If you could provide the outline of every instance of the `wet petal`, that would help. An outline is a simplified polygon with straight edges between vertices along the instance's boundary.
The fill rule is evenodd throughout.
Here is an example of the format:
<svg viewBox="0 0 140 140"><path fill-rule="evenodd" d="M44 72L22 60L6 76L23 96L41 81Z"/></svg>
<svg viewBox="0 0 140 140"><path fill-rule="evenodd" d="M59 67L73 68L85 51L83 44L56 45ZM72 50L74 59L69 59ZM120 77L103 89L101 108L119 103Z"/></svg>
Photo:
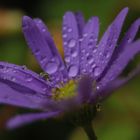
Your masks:
<svg viewBox="0 0 140 140"><path fill-rule="evenodd" d="M41 19L34 19L34 20L36 24L40 30L40 33L41 31L48 44L54 57L56 57L57 61L58 59L60 64L60 70L59 68L60 73L59 76L61 74L65 80L66 79L67 79L68 74L67 76L67 71L65 67L64 63L61 56L60 55L55 45L54 40L53 40L51 35L48 30L47 26L45 26L45 25Z"/></svg>
<svg viewBox="0 0 140 140"><path fill-rule="evenodd" d="M123 78L119 78L115 80L110 82L107 86L103 87L102 87L100 91L96 93L96 97L100 97L100 100L102 100L109 96L113 92L117 89L118 89L128 83L130 80L138 75L140 75L140 65L138 65L137 68L136 68L131 72L129 73L127 77Z"/></svg>
<svg viewBox="0 0 140 140"><path fill-rule="evenodd" d="M85 25L85 23L83 15L81 12L76 12L75 15L77 22L79 34L80 37L82 37L83 29Z"/></svg>
<svg viewBox="0 0 140 140"><path fill-rule="evenodd" d="M39 93L43 95L44 95L48 96L47 95L51 89L51 87L48 82L43 80L39 75L29 70L24 66L16 66L18 65L2 62L0 62L0 79L6 80L19 85L21 86L25 86L23 87L28 88L32 90L37 93Z"/></svg>
<svg viewBox="0 0 140 140"><path fill-rule="evenodd" d="M48 96L50 96L50 92L51 88L47 83L36 74L26 69L25 71L25 67L19 66L12 64L1 62L0 63L0 103L4 103L14 105L23 107L32 108L41 109L42 107L41 103L46 101Z"/></svg>
<svg viewBox="0 0 140 140"><path fill-rule="evenodd" d="M59 112L46 112L42 113L33 113L21 115L19 115L11 119L7 122L7 128L11 129L16 128L21 126L26 125L29 123L31 123L35 121L47 119L57 117L59 114Z"/></svg>
<svg viewBox="0 0 140 140"><path fill-rule="evenodd" d="M84 28L82 42L81 40L80 51L80 73L83 74L87 74L92 73L92 72L95 67L95 63L94 56L97 50L97 49L96 45L99 31L99 21L98 17L94 17L92 18L91 18L85 26Z"/></svg>
<svg viewBox="0 0 140 140"><path fill-rule="evenodd" d="M75 15L71 12L67 12L64 16L63 23L63 40L64 44L65 60L68 70L68 73L69 77L74 77L78 75L79 73L79 39L78 41L79 37L79 34L77 22Z"/></svg>
<svg viewBox="0 0 140 140"><path fill-rule="evenodd" d="M122 51L127 44L129 44L134 41L134 39L140 27L140 19L137 19L131 26L126 33L119 46L118 45L118 49L122 49L119 51Z"/></svg>
<svg viewBox="0 0 140 140"><path fill-rule="evenodd" d="M102 38L100 42L99 41L98 49L96 54L95 59L97 65L94 71L93 76L95 77L99 77L107 65L111 57L116 46L117 41L119 37L123 23L125 18L128 11L128 8L124 8L118 15L111 25L110 25L105 33Z"/></svg>
<svg viewBox="0 0 140 140"><path fill-rule="evenodd" d="M30 17L24 16L23 18L23 22L22 24L23 28L23 32L26 40L29 46L37 59L44 71L48 73L50 76L51 81L54 81L52 82L57 83L59 81L63 80L63 76L61 75L59 70L62 69L60 62L58 58L58 54L54 55L54 49L50 49L50 48L47 41L46 40L44 35L40 29L36 24Z"/></svg>
<svg viewBox="0 0 140 140"><path fill-rule="evenodd" d="M134 56L138 53L139 53L140 49L140 40L137 41L131 44L128 44L127 49L121 53L120 54L118 57L113 63L110 67L110 69L106 72L105 76L101 79L100 83L102 84L100 85L105 85L109 82L113 80L119 76L126 66L131 59L133 59Z"/></svg>

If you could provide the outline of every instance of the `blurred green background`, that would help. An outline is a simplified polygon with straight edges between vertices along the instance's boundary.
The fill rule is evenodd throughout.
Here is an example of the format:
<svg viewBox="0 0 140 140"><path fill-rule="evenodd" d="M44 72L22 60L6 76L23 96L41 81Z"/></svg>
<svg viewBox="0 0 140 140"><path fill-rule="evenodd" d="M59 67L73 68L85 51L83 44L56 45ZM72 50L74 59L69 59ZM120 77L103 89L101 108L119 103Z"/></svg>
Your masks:
<svg viewBox="0 0 140 140"><path fill-rule="evenodd" d="M28 15L32 17L39 17L43 19L49 28L53 36L59 50L63 56L61 33L62 16L65 12L69 10L76 11L82 11L84 14L86 19L94 15L99 16L100 20L100 36L106 28L108 24L112 21L118 12L123 8L127 6L131 9L130 10L123 29L122 34L123 35L132 22L136 19L140 17L140 0L84 0L23 0L25 1L17 0L1 0L0 3L0 61L6 61L17 64L22 65L27 65L27 67L37 72L41 72L41 70L28 48L21 31L21 19L23 15ZM140 140L140 83L140 76L137 76L125 86L117 91L103 103L102 111L101 111L93 122L93 127L94 127L99 140ZM20 108L8 106L0 105L0 140L30 140L34 139L47 140L88 140L85 134L81 128L76 128L64 120L63 122L55 122L50 120L37 122L33 124L20 128L16 130L9 131L5 130L4 125L7 119L16 114L22 112L28 112L28 110L24 110ZM129 68L135 66L135 64L140 62L139 56L133 63L131 63Z"/></svg>

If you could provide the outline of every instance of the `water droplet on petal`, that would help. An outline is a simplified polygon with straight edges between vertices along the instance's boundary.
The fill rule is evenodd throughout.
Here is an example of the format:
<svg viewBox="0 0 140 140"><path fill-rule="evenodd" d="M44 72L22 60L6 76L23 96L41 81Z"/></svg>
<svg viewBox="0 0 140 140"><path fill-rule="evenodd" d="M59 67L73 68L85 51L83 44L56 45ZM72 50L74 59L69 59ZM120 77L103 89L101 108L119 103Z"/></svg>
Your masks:
<svg viewBox="0 0 140 140"><path fill-rule="evenodd" d="M70 61L70 57L66 56L68 57L65 57L65 62L69 63Z"/></svg>
<svg viewBox="0 0 140 140"><path fill-rule="evenodd" d="M95 49L94 48L93 53L96 53L97 51L97 49Z"/></svg>
<svg viewBox="0 0 140 140"><path fill-rule="evenodd" d="M98 86L95 88L98 90L101 88Z"/></svg>
<svg viewBox="0 0 140 140"><path fill-rule="evenodd" d="M74 65L72 66L70 66L68 75L70 76L68 77L75 77L77 75L78 71L78 67Z"/></svg>
<svg viewBox="0 0 140 140"><path fill-rule="evenodd" d="M66 42L65 42L63 43L65 47L68 43Z"/></svg>
<svg viewBox="0 0 140 140"><path fill-rule="evenodd" d="M96 67L94 71L94 76L96 77L100 75L101 71L99 67Z"/></svg>
<svg viewBox="0 0 140 140"><path fill-rule="evenodd" d="M63 38L67 38L67 34L63 34Z"/></svg>
<svg viewBox="0 0 140 140"><path fill-rule="evenodd" d="M80 37L79 42L82 42L83 40L83 38L81 38Z"/></svg>
<svg viewBox="0 0 140 140"><path fill-rule="evenodd" d="M48 63L46 67L46 71L48 74L52 74L56 72L58 68L58 65L56 63L52 62L51 62L49 63Z"/></svg>
<svg viewBox="0 0 140 140"><path fill-rule="evenodd" d="M68 32L72 32L72 28L70 28L69 27Z"/></svg>
<svg viewBox="0 0 140 140"><path fill-rule="evenodd" d="M42 90L45 92L48 90L45 86Z"/></svg>
<svg viewBox="0 0 140 140"><path fill-rule="evenodd" d="M45 63L43 62L48 58L45 56L41 56L40 61L41 63Z"/></svg>
<svg viewBox="0 0 140 140"><path fill-rule="evenodd" d="M15 77L11 77L11 81L15 82L16 80L16 78Z"/></svg>
<svg viewBox="0 0 140 140"><path fill-rule="evenodd" d="M84 37L88 37L86 36L89 34L85 33L83 35Z"/></svg>
<svg viewBox="0 0 140 140"><path fill-rule="evenodd" d="M67 28L66 26L63 26L63 27L64 32Z"/></svg>
<svg viewBox="0 0 140 140"><path fill-rule="evenodd" d="M71 57L76 57L78 54L79 53L75 50L73 50L71 55L73 56Z"/></svg>
<svg viewBox="0 0 140 140"><path fill-rule="evenodd" d="M93 64L92 63L94 60L92 56L88 56L87 59L89 64Z"/></svg>
<svg viewBox="0 0 140 140"><path fill-rule="evenodd" d="M71 48L75 47L76 43L76 40L73 39L69 41L68 47Z"/></svg>
<svg viewBox="0 0 140 140"><path fill-rule="evenodd" d="M43 27L42 32L46 32L46 29L44 28Z"/></svg>
<svg viewBox="0 0 140 140"><path fill-rule="evenodd" d="M29 75L26 76L26 81L29 82L30 82L34 79Z"/></svg>
<svg viewBox="0 0 140 140"><path fill-rule="evenodd" d="M94 62L91 67L94 68L96 67L96 64Z"/></svg>
<svg viewBox="0 0 140 140"><path fill-rule="evenodd" d="M110 56L110 54L108 52L106 55L106 58L109 58Z"/></svg>

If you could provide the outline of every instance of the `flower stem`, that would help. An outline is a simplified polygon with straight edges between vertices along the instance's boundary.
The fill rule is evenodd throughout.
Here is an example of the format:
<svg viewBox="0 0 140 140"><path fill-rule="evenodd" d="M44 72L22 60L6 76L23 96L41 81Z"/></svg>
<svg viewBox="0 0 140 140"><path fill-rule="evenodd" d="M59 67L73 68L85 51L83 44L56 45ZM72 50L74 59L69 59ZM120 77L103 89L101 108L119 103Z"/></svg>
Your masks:
<svg viewBox="0 0 140 140"><path fill-rule="evenodd" d="M94 131L92 127L92 124L90 123L84 126L83 127L83 128L87 135L89 139L90 140L97 140L97 138Z"/></svg>

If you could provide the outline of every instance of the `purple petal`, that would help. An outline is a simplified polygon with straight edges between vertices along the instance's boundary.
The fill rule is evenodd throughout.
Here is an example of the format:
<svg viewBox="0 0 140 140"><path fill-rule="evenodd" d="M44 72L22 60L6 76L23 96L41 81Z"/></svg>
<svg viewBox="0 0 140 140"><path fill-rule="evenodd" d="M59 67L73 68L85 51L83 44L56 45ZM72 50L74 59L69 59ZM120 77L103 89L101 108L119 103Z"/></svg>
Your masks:
<svg viewBox="0 0 140 140"><path fill-rule="evenodd" d="M119 37L122 26L125 18L128 11L128 8L124 8L118 15L111 25L110 25L99 43L97 52L95 57L96 67L93 74L94 77L99 77L104 70L108 63L111 57L116 46L117 41Z"/></svg>
<svg viewBox="0 0 140 140"><path fill-rule="evenodd" d="M49 93L51 89L51 85L50 87L48 82L43 80L38 74L36 74L33 72L29 70L24 66L18 66L13 64L2 62L0 62L0 79L6 80L21 86L25 86L24 87L32 90L37 93L39 93L43 95L45 95L50 94Z"/></svg>
<svg viewBox="0 0 140 140"><path fill-rule="evenodd" d="M80 54L80 70L81 74L87 74L92 73L93 70L95 65L94 58L94 53L95 53L97 49L96 46L99 30L99 21L97 17L92 17L94 18L91 18L85 26L83 33L83 37L81 42L80 51L81 51Z"/></svg>
<svg viewBox="0 0 140 140"><path fill-rule="evenodd" d="M67 71L65 67L64 63L60 55L59 54L59 53L55 45L54 40L53 40L51 35L48 30L47 26L45 26L45 25L41 19L34 19L34 20L36 24L40 30L40 33L41 31L48 44L50 48L53 55L54 56L55 56L58 61L59 59L60 66L61 68L60 69L61 73L59 75L61 74L65 80L66 79L68 78L67 75L68 77L67 72Z"/></svg>
<svg viewBox="0 0 140 140"><path fill-rule="evenodd" d="M110 69L106 72L105 76L101 79L100 83L101 85L105 85L109 82L115 79L115 77L116 79L118 75L121 74L121 73L124 69L125 67L132 58L138 53L139 53L140 49L140 40L137 41L131 44L128 44L127 49L125 49L113 63L110 67Z"/></svg>
<svg viewBox="0 0 140 140"><path fill-rule="evenodd" d="M93 92L93 82L92 78L88 76L85 76L81 78L78 84L78 97L81 103L88 103L89 99L90 99L91 95Z"/></svg>
<svg viewBox="0 0 140 140"><path fill-rule="evenodd" d="M134 41L134 39L137 33L139 28L140 28L140 19L137 19L131 26L127 32L126 33L119 46L117 47L121 49L120 51L122 51L125 47L128 43L129 44Z"/></svg>
<svg viewBox="0 0 140 140"><path fill-rule="evenodd" d="M68 70L68 73L69 77L74 77L78 75L79 73L79 39L78 41L79 37L78 27L75 15L71 12L67 12L64 16L63 23L63 40L64 44L65 60Z"/></svg>
<svg viewBox="0 0 140 140"><path fill-rule="evenodd" d="M85 25L85 23L83 15L81 12L77 12L76 14L75 12L75 15L77 22L79 34L80 37L82 37L83 29Z"/></svg>
<svg viewBox="0 0 140 140"><path fill-rule="evenodd" d="M9 120L7 124L7 128L10 129L16 128L27 124L30 123L34 122L35 121L47 119L56 117L61 113L59 112L45 112L43 113L33 113L21 115L19 115Z"/></svg>
<svg viewBox="0 0 140 140"><path fill-rule="evenodd" d="M136 67L132 72L130 72L128 76L124 78L119 78L113 81L112 81L108 84L106 85L108 86L101 87L101 88L96 94L94 97L94 101L96 96L97 99L97 97L101 100L105 99L107 97L111 94L113 94L111 93L117 90L115 89L118 89L124 85L128 83L128 81L129 81L133 78L138 75L140 75L140 64L138 67L137 65L137 69Z"/></svg>
<svg viewBox="0 0 140 140"><path fill-rule="evenodd" d="M41 109L42 107L41 103L47 101L47 98L50 94L51 87L36 74L28 70L25 70L25 67L19 66L15 66L17 65L1 62L0 63L0 103L4 103L18 106L30 108Z"/></svg>
<svg viewBox="0 0 140 140"><path fill-rule="evenodd" d="M107 66L105 70L102 74L103 75L106 73L112 64L117 58L122 51L124 51L124 49L127 49L128 44L132 43L134 40L140 26L140 19L137 19L131 26L127 32L126 33L119 46L117 47L116 48L110 61Z"/></svg>
<svg viewBox="0 0 140 140"><path fill-rule="evenodd" d="M60 69L64 69L65 68L61 66L61 62L59 61L58 54L54 55L53 52L55 52L54 49L50 49L50 48L46 39L44 35L40 29L32 19L26 16L23 17L23 22L22 24L23 28L23 32L26 40L29 46L36 57L41 66L45 72L46 72L50 75L50 79L55 83L56 83L63 80L63 76L60 72Z"/></svg>

